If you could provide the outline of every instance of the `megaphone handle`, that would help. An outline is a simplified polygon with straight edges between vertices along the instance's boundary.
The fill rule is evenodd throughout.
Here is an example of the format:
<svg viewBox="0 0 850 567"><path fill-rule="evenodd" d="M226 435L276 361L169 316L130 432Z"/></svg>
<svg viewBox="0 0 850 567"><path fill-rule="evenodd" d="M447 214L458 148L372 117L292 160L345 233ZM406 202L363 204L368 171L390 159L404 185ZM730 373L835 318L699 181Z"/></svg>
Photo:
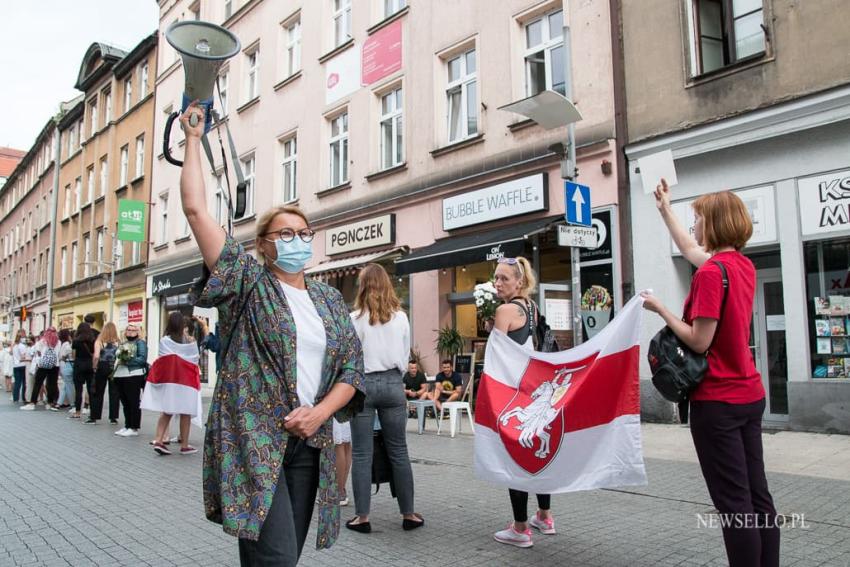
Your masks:
<svg viewBox="0 0 850 567"><path fill-rule="evenodd" d="M199 117L196 113L192 113L189 117L189 123L192 128L196 127L199 121Z"/></svg>
<svg viewBox="0 0 850 567"><path fill-rule="evenodd" d="M183 167L183 162L172 157L170 150L170 144L171 130L174 122L180 114L175 111L170 114L168 118L165 126L163 142L163 154L166 160L173 165L180 167Z"/></svg>

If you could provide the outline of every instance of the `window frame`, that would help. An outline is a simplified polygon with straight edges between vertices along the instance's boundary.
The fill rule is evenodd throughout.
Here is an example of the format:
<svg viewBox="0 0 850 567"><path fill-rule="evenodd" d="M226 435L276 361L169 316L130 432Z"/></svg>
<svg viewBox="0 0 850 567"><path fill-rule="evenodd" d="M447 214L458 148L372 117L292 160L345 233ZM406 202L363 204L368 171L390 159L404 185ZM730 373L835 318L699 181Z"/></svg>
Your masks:
<svg viewBox="0 0 850 567"><path fill-rule="evenodd" d="M340 186L350 181L350 173L348 165L348 158L350 152L349 123L348 108L333 116L328 118L329 134L329 188ZM341 157L337 168L335 165L334 160L334 146L338 144L339 148L337 155ZM340 126L338 134L334 135L333 132L334 124L338 122ZM337 182L336 172L339 174Z"/></svg>
<svg viewBox="0 0 850 567"><path fill-rule="evenodd" d="M284 34L285 58L286 70L284 79L290 77L301 71L302 47L302 28L300 14L284 24L283 29Z"/></svg>
<svg viewBox="0 0 850 567"><path fill-rule="evenodd" d="M563 27L560 31L560 36L553 38L550 26L550 17L560 11L562 24L564 16L562 7L558 7L522 23L522 36L524 45L523 56L523 66L525 85L524 93L527 98L539 93L532 93L531 68L530 57L543 52L544 64L544 81L546 90L554 90L553 79L552 52L559 47L564 48ZM527 31L530 26L538 22L542 23L541 34L541 43L532 47L528 47L528 35Z"/></svg>
<svg viewBox="0 0 850 567"><path fill-rule="evenodd" d="M100 189L98 197L105 197L107 189L109 180L108 161L108 156L104 156L99 160L100 164L99 178L100 184Z"/></svg>
<svg viewBox="0 0 850 567"><path fill-rule="evenodd" d="M124 113L127 113L132 107L132 96L133 92L132 85L132 75L124 79Z"/></svg>
<svg viewBox="0 0 850 567"><path fill-rule="evenodd" d="M407 0L383 0L383 6L384 20L396 14L402 10L407 7Z"/></svg>
<svg viewBox="0 0 850 567"><path fill-rule="evenodd" d="M68 251L67 246L62 246L60 252L60 281L62 286L67 285L67 271Z"/></svg>
<svg viewBox="0 0 850 567"><path fill-rule="evenodd" d="M281 180L283 192L283 200L284 204L292 203L298 201L297 180L297 172L298 144L297 135L293 135L281 140L282 161L281 159ZM289 146L293 149L287 154ZM291 182L287 186L287 180Z"/></svg>
<svg viewBox="0 0 850 567"><path fill-rule="evenodd" d="M246 184L245 209L244 217L251 217L254 213L255 197L254 193L256 173L256 154L252 152L248 154L240 159L243 168L244 180Z"/></svg>
<svg viewBox="0 0 850 567"><path fill-rule="evenodd" d="M691 60L690 79L696 79L721 73L734 67L764 58L768 55L769 43L769 37L767 19L768 6L765 0L761 0L761 7L734 17L734 6L735 0L685 0L690 30L689 40L691 53ZM720 5L721 14L720 16L721 38L709 38L720 41L723 62L719 67L706 71L703 58L702 31L702 25L700 11L700 2L713 1ZM734 22L760 12L763 20L760 25L762 31L763 47L761 51L741 57L737 57L737 48Z"/></svg>
<svg viewBox="0 0 850 567"><path fill-rule="evenodd" d="M478 112L478 100L477 75L478 63L477 44L445 59L443 69L446 80L445 88L447 140L450 145L478 135L480 131L480 116ZM452 111L453 107L452 96L459 89L461 95L460 100L461 112L459 119L459 132L457 137L452 138ZM475 91L476 127L474 132L469 132L469 117L468 113L469 105L469 89L471 84L475 84ZM450 80L449 70L451 63L459 59L461 67L457 79ZM471 53L475 53L475 71L468 73L467 68L467 56Z"/></svg>
<svg viewBox="0 0 850 567"><path fill-rule="evenodd" d="M159 213L160 223L158 237L158 244L161 245L167 244L168 240L168 207L169 195L168 191L164 191L158 197L160 209Z"/></svg>
<svg viewBox="0 0 850 567"><path fill-rule="evenodd" d="M221 109L221 118L228 116L229 94L229 77L230 71L228 67L219 72L217 83L217 88L219 95L219 101Z"/></svg>
<svg viewBox="0 0 850 567"><path fill-rule="evenodd" d="M138 179L144 175L145 157L145 134L138 135L135 140L136 144L135 152L134 173L134 179Z"/></svg>
<svg viewBox="0 0 850 567"><path fill-rule="evenodd" d="M92 276L91 269L91 233L89 232L84 233L82 238L83 242L83 280Z"/></svg>
<svg viewBox="0 0 850 567"><path fill-rule="evenodd" d="M381 113L379 120L379 150L381 171L397 167L405 162L404 119L404 90L403 85L399 84L389 90L379 94ZM385 159L387 155L385 143L386 141L385 132L388 128L391 142L389 164ZM384 100L390 98L394 107L389 112L384 112Z"/></svg>
<svg viewBox="0 0 850 567"><path fill-rule="evenodd" d="M120 148L119 177L119 187L123 187L127 185L129 181L129 144L126 144Z"/></svg>
<svg viewBox="0 0 850 567"><path fill-rule="evenodd" d="M332 14L332 29L333 47L336 48L346 43L353 37L352 32L352 0L331 0ZM338 21L342 20L343 29L338 29Z"/></svg>
<svg viewBox="0 0 850 567"><path fill-rule="evenodd" d="M91 165L87 167L86 174L87 172L85 188L86 186L87 199L84 200L84 206L92 203L94 196L95 187L94 172L94 164Z"/></svg>
<svg viewBox="0 0 850 567"><path fill-rule="evenodd" d="M246 94L245 103L252 101L259 96L259 90L260 48L258 44L256 47L245 53L246 59Z"/></svg>
<svg viewBox="0 0 850 567"><path fill-rule="evenodd" d="M149 69L149 63L146 61L140 65L139 70L140 81L139 82L139 101L143 100L148 93Z"/></svg>

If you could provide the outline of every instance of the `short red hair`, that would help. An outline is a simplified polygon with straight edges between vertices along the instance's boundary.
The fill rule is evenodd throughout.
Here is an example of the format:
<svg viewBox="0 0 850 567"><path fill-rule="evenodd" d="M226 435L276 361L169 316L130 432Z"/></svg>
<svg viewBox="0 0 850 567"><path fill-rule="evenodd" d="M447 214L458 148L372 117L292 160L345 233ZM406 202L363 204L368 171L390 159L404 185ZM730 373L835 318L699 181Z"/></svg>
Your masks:
<svg viewBox="0 0 850 567"><path fill-rule="evenodd" d="M753 234L753 228L751 218L747 207L737 195L729 191L722 191L701 196L693 204L693 210L703 218L703 230L704 248L710 252L730 246L739 251L744 247Z"/></svg>

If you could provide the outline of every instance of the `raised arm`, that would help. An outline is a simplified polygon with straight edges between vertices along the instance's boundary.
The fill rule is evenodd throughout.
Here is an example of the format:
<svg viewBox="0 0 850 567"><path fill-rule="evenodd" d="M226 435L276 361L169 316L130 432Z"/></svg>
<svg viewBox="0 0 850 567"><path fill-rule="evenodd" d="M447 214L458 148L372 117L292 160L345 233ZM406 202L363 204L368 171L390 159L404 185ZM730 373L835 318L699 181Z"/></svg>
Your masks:
<svg viewBox="0 0 850 567"><path fill-rule="evenodd" d="M206 201L206 195L201 162L200 140L204 132L204 112L193 102L180 118L186 137L185 154L180 183L182 207L207 267L212 270L216 263L224 246L225 236L222 229L208 212ZM189 117L194 114L198 116L198 125L193 127L189 124Z"/></svg>
<svg viewBox="0 0 850 567"><path fill-rule="evenodd" d="M696 240L679 221L673 212L670 202L669 187L665 179L661 178L661 184L657 186L655 193L656 205L669 232L674 242L685 258L698 268L703 265L711 256L698 244Z"/></svg>

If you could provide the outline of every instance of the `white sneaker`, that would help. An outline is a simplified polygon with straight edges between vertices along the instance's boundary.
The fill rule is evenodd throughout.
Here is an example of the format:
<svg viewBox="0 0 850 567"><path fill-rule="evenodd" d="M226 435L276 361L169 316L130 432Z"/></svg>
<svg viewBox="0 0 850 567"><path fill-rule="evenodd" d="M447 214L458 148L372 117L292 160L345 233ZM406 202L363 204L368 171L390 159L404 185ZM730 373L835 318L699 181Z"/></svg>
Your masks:
<svg viewBox="0 0 850 567"><path fill-rule="evenodd" d="M179 437L175 436L173 438L172 436L169 440L170 443L180 443L181 441Z"/></svg>
<svg viewBox="0 0 850 567"><path fill-rule="evenodd" d="M20 410L25 411L32 411L36 409L36 405L31 403L20 407Z"/></svg>
<svg viewBox="0 0 850 567"><path fill-rule="evenodd" d="M74 412L76 411L74 407L71 407L68 411L69 415L70 414L76 413Z"/></svg>
<svg viewBox="0 0 850 567"><path fill-rule="evenodd" d="M84 408L81 410L81 414L84 415L89 415L90 411L90 409L88 408Z"/></svg>
<svg viewBox="0 0 850 567"><path fill-rule="evenodd" d="M508 524L507 529L494 533L494 539L498 542L522 548L533 547L533 542L530 529L527 529L523 532L519 532L515 530L513 522Z"/></svg>
<svg viewBox="0 0 850 567"><path fill-rule="evenodd" d="M125 427L114 432L114 435L119 436L124 436L127 431L128 431Z"/></svg>
<svg viewBox="0 0 850 567"><path fill-rule="evenodd" d="M550 518L546 520L540 518L539 513L535 513L534 517L532 517L528 524L533 527L539 531L543 534L548 535L553 535L557 533L555 529L554 523L554 519Z"/></svg>
<svg viewBox="0 0 850 567"><path fill-rule="evenodd" d="M126 429L122 436L126 437L130 437L139 436L139 434L138 430L130 429Z"/></svg>

